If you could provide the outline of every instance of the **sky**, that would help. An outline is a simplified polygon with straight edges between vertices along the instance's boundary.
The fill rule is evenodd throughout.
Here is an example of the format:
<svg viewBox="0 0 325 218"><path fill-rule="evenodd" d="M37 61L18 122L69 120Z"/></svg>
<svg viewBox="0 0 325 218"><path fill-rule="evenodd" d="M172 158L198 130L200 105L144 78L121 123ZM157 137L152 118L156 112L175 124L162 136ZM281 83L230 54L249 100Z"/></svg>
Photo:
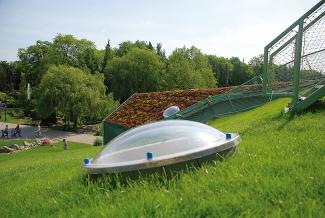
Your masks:
<svg viewBox="0 0 325 218"><path fill-rule="evenodd" d="M50 41L58 34L71 34L80 39L85 38L95 43L98 49L104 49L109 38L113 47L117 47L122 42L128 40L133 41L137 40L150 41L154 45L161 42L168 55L177 47L189 47L193 45L200 49L203 53L227 57L237 56L247 62L253 57L263 53L263 48L268 43L319 1L320 0L239 0L235 1L223 0L101 0L0 0L0 60L11 61L17 60L17 50L35 44L36 40Z"/></svg>

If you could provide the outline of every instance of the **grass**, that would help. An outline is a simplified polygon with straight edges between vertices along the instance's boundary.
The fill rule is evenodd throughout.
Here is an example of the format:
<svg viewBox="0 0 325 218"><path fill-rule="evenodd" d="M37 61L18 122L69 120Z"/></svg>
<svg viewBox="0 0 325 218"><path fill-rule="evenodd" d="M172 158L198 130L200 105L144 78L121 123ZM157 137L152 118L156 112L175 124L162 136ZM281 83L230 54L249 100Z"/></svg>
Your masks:
<svg viewBox="0 0 325 218"><path fill-rule="evenodd" d="M152 217L156 216L167 217L231 217L235 216L274 217L284 216L291 217L325 217L325 124L325 100L317 110L299 115L292 118L282 114L281 109L288 103L288 99L280 99L251 111L213 121L209 124L225 132L239 132L243 140L234 156L226 160L212 164L205 165L198 169L184 171L169 178L163 175L155 175L125 182L115 175L108 176L92 179L83 172L81 164L83 158L93 156L101 147L71 143L68 151L64 151L62 143L56 144L54 148L40 147L13 154L0 154L0 210L2 216L17 217L33 216L78 217L90 216L109 217Z"/></svg>
<svg viewBox="0 0 325 218"><path fill-rule="evenodd" d="M30 142L31 140L14 139L6 140L8 139L0 139L0 147L4 146L8 146L13 144L22 145L24 141ZM1 157L0 159L1 161Z"/></svg>
<svg viewBox="0 0 325 218"><path fill-rule="evenodd" d="M4 122L18 124L22 124L29 125L33 124L32 119L30 118L23 117L22 112L20 109L7 109L7 112L5 117L5 113L2 109L0 112L0 122ZM6 116L6 120L5 118Z"/></svg>

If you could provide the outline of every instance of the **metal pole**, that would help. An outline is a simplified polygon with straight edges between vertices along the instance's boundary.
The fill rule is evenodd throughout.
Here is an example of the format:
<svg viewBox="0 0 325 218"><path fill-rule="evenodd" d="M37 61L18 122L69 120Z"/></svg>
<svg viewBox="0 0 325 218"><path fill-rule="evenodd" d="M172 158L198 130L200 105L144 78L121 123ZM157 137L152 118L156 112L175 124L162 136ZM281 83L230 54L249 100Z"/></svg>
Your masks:
<svg viewBox="0 0 325 218"><path fill-rule="evenodd" d="M267 45L264 49L264 62L263 79L263 94L266 95L268 91L267 87L268 83L268 68L269 64L268 49L269 49Z"/></svg>
<svg viewBox="0 0 325 218"><path fill-rule="evenodd" d="M297 104L298 100L299 90L299 83L300 77L301 63L302 49L303 31L303 20L300 20L298 32L296 39L295 48L295 53L294 72L293 91L293 96L292 103L293 105Z"/></svg>

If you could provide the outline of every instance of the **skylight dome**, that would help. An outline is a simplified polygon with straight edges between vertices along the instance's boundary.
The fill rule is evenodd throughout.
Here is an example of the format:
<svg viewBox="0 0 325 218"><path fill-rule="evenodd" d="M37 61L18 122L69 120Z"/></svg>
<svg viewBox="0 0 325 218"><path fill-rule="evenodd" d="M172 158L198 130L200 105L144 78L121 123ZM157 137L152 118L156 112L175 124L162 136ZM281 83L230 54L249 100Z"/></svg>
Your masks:
<svg viewBox="0 0 325 218"><path fill-rule="evenodd" d="M163 113L163 117L166 118L171 116L175 114L180 111L179 107L177 106L170 106L172 107L168 107Z"/></svg>
<svg viewBox="0 0 325 218"><path fill-rule="evenodd" d="M235 134L225 134L218 130L207 125L192 121L178 120L170 120L166 121L161 121L140 126L127 131L107 144L103 150L92 159L87 159L84 166L90 173L118 172L133 171L164 166L189 160L220 152L235 147L240 141L239 135Z"/></svg>

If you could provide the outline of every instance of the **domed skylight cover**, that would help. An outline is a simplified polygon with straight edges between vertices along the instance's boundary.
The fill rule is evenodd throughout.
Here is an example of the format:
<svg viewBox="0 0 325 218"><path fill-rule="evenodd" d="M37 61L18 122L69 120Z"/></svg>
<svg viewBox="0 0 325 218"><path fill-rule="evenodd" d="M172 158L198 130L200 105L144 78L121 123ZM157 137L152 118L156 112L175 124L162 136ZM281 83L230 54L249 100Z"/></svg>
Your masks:
<svg viewBox="0 0 325 218"><path fill-rule="evenodd" d="M85 165L85 168L96 173L104 169L108 171L129 171L161 166L185 161L191 159L199 158L208 154L215 153L235 146L240 140L239 135L233 134L232 139L226 139L226 135L218 130L207 125L192 121L178 120L169 120L167 121L161 121L148 124L131 129L109 142L103 150L93 158L89 164ZM152 159L148 160L148 152L152 155Z"/></svg>
<svg viewBox="0 0 325 218"><path fill-rule="evenodd" d="M172 107L168 107L163 113L163 117L166 118L171 116L179 112L180 110L178 106L170 106Z"/></svg>

